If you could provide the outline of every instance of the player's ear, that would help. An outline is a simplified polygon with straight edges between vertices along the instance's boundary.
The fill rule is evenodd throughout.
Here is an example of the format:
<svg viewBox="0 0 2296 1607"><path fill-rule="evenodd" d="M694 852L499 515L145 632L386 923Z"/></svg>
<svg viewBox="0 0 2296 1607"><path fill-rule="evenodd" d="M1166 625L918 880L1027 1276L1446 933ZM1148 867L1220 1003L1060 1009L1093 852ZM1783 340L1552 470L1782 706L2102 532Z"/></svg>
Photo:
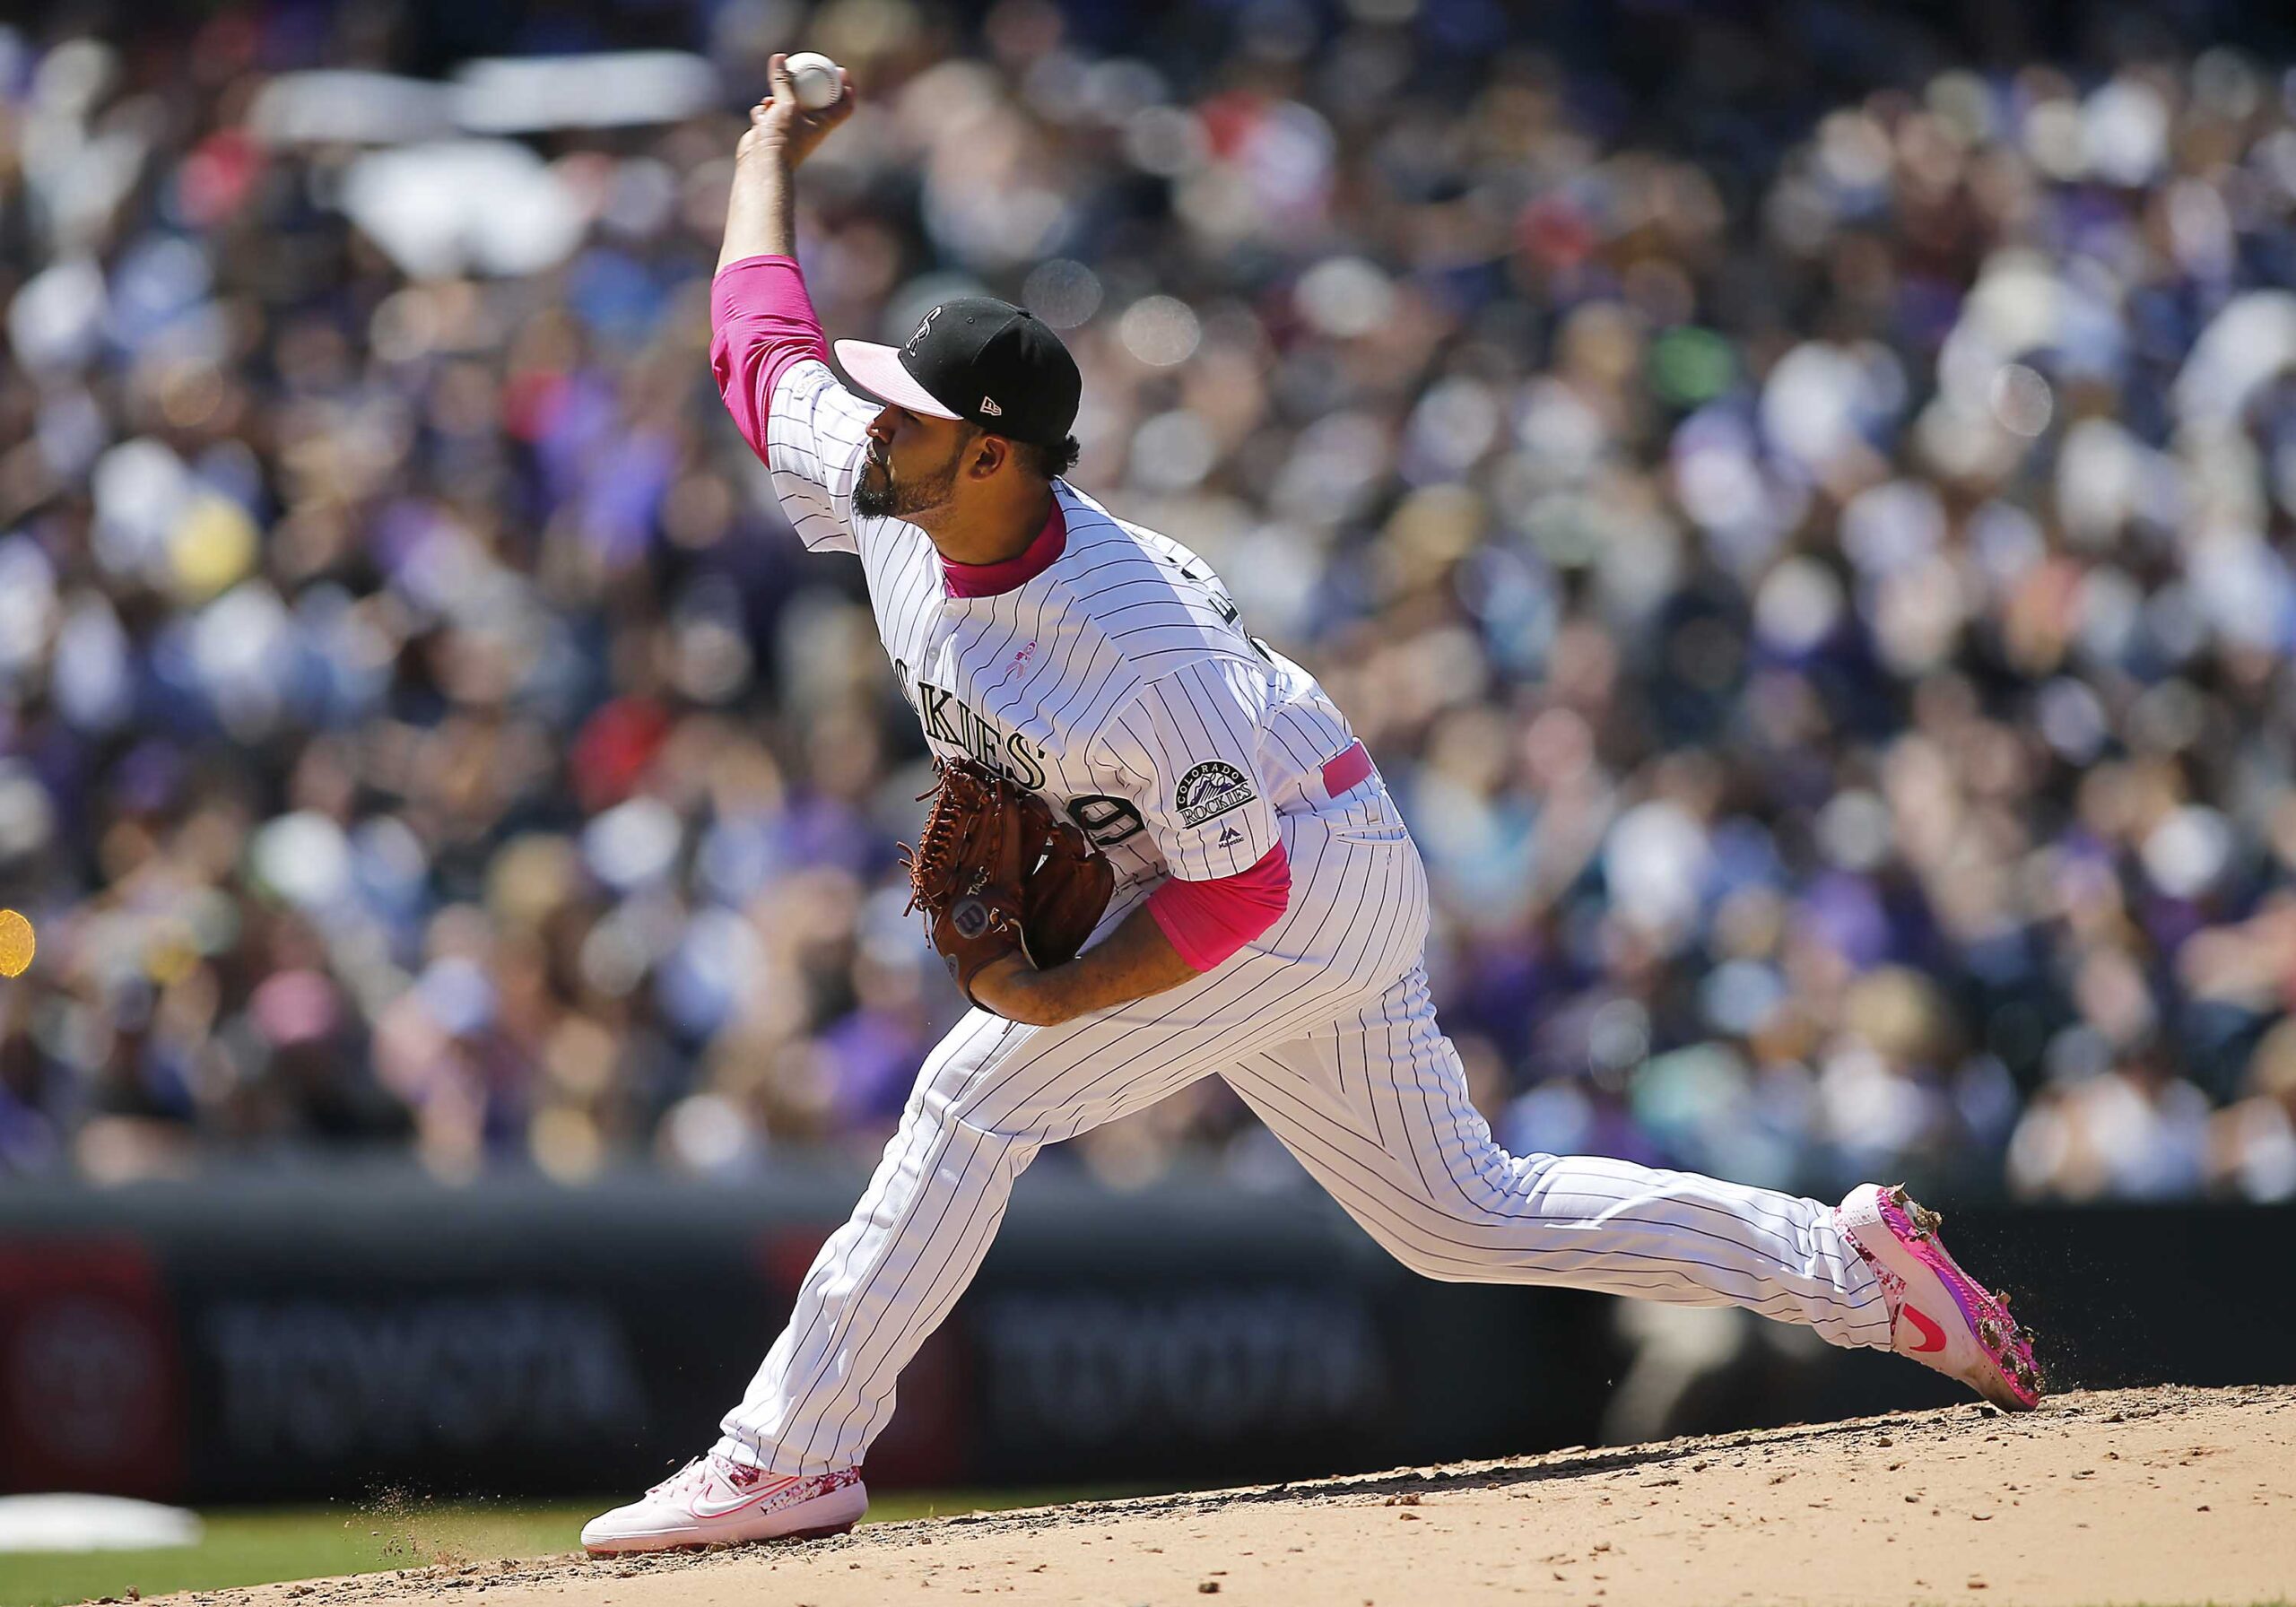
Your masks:
<svg viewBox="0 0 2296 1607"><path fill-rule="evenodd" d="M984 432L978 436L972 446L969 460L970 470L974 477L985 480L993 477L1013 456L1013 443L1004 438Z"/></svg>

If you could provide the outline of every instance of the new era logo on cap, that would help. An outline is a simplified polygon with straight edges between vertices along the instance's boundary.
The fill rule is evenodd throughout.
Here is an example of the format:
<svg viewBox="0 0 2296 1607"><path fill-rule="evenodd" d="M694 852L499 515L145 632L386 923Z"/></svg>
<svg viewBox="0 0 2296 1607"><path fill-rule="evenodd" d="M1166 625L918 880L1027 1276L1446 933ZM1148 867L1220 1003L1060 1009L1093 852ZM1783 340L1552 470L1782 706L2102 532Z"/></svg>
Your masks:
<svg viewBox="0 0 2296 1607"><path fill-rule="evenodd" d="M1025 309L990 297L960 297L928 309L906 343L899 348L853 341L837 341L835 352L857 387L881 400L929 416L970 421L1006 439L1057 447L1074 426L1081 393L1081 374L1057 334Z"/></svg>

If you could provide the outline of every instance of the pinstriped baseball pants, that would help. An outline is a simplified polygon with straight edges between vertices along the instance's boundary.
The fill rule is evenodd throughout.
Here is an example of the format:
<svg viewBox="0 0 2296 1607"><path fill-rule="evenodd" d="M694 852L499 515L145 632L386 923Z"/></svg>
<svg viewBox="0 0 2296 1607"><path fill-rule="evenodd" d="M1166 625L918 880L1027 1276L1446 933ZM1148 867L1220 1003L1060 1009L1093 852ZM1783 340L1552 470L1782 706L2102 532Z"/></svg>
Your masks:
<svg viewBox="0 0 2296 1607"><path fill-rule="evenodd" d="M896 1134L849 1220L825 1243L802 1283L791 1317L736 1408L723 1420L720 1452L781 1473L813 1473L857 1464L892 1414L897 1375L967 1287L1001 1221L1013 1181L1040 1148L1149 1105L1205 1074L1222 1074L1356 1221L1407 1265L1435 1279L1559 1285L1695 1306L1733 1305L1811 1326L1835 1344L1887 1346L1890 1319L1876 1280L1817 1201L1598 1157L1509 1156L1470 1103L1459 1057L1438 1027L1421 962L1428 894L1419 855L1380 793L1344 810L1281 818L1294 880L1289 910L1274 929L1213 973L1126 1007L1041 1029L974 1012L927 1056Z"/></svg>

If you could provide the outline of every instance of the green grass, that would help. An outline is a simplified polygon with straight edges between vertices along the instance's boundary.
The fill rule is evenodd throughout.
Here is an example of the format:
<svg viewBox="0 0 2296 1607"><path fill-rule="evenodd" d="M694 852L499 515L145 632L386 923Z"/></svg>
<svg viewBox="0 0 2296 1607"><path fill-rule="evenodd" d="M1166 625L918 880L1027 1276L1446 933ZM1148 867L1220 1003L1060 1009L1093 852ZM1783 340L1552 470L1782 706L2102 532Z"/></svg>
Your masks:
<svg viewBox="0 0 2296 1607"><path fill-rule="evenodd" d="M59 1607L108 1596L124 1598L131 1586L146 1597L187 1589L211 1589L427 1565L571 1552L583 1523L624 1497L565 1502L436 1503L400 1500L302 1508L230 1509L204 1512L204 1535L198 1545L138 1551L81 1553L0 1553L0 1607ZM996 1491L873 1493L869 1522L890 1521L983 1509L1022 1507L1132 1491Z"/></svg>

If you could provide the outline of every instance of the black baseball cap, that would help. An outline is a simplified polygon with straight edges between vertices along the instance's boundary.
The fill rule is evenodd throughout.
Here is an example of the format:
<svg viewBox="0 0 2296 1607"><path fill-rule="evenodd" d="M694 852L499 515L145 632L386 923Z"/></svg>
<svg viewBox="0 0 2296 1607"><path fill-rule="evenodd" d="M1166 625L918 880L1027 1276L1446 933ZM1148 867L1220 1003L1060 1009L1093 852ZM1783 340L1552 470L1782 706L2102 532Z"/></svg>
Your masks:
<svg viewBox="0 0 2296 1607"><path fill-rule="evenodd" d="M857 387L878 399L926 415L970 422L991 433L1025 443L1057 448L1074 426L1081 395L1081 377L1075 362L1056 333L1024 308L991 297L966 296L943 301L926 312L908 342L899 347L848 340L835 342L836 355Z"/></svg>

